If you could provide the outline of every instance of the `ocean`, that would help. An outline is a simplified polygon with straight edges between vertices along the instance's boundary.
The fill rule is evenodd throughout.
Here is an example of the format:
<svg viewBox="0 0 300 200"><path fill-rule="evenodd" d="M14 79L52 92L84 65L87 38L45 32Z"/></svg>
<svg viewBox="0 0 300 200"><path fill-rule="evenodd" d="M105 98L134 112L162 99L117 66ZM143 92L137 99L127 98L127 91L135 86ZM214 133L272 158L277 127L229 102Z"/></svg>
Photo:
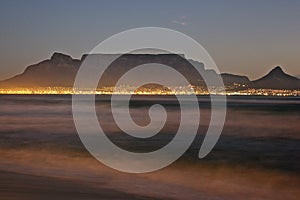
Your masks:
<svg viewBox="0 0 300 200"><path fill-rule="evenodd" d="M141 174L133 174L116 171L104 165L91 156L82 143L78 135L74 124L72 112L72 95L0 95L0 187L0 199L221 199L300 199L300 97L231 96L227 96L227 112L224 128L218 142L212 151L203 159L198 159L198 153L210 121L211 113L211 104L208 96L198 96L200 110L200 125L197 135L189 149L180 158L170 165L160 170L154 172ZM150 106L154 104L160 104L164 106L168 114L167 122L160 133L148 139L138 139L130 137L122 132L115 123L111 115L110 104L110 96L98 95L96 99L96 109L99 122L112 142L126 150L136 152L147 152L157 150L170 142L175 135L180 122L180 108L175 97L171 96L134 96L130 104L130 113L134 121L141 126L146 125L150 122L148 111ZM118 108L121 113L124 109L121 103ZM191 120L199 120L191 116Z"/></svg>

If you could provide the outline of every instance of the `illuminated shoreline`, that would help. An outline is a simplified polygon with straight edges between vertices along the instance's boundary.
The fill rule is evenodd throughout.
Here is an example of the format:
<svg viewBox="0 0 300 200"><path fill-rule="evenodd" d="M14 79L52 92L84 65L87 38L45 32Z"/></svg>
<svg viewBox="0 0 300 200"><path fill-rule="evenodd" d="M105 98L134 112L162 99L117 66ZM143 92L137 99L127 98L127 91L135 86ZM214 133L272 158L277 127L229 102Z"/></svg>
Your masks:
<svg viewBox="0 0 300 200"><path fill-rule="evenodd" d="M217 95L240 96L300 96L300 90L289 90L267 89L248 89L233 91L219 92L224 90L216 88L213 91L209 92L205 89L200 87L188 86L184 86L182 87L172 87L169 89L160 89L146 88L135 90L134 91L135 87L122 87L118 88L110 87L106 87L99 89L95 90L89 89L74 89L70 87L50 87L28 88L18 88L0 89L0 94L23 95L71 95L75 94L98 95L113 95L111 94L120 95L159 95L163 96L172 95L193 95L191 94L200 95Z"/></svg>

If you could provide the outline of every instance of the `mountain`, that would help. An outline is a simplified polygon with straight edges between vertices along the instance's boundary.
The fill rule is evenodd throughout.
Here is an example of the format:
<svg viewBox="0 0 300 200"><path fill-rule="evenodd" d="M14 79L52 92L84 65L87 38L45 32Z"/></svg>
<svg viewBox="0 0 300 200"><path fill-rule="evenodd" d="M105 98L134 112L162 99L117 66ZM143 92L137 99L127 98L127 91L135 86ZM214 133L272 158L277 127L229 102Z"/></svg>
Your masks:
<svg viewBox="0 0 300 200"><path fill-rule="evenodd" d="M223 80L224 84L224 85L228 86L236 84L248 86L246 85L249 85L251 81L249 79L247 76L243 76L237 75L226 73L222 73L221 76Z"/></svg>
<svg viewBox="0 0 300 200"><path fill-rule="evenodd" d="M81 61L76 59L71 58L70 56L59 53L54 53L51 58L43 61L37 64L32 65L27 67L24 72L9 79L0 82L0 87L41 87L56 86L69 87L73 86L74 79L81 63Z"/></svg>
<svg viewBox="0 0 300 200"><path fill-rule="evenodd" d="M81 59L73 59L71 56L60 53L54 53L51 58L27 67L24 72L9 79L0 82L0 87L4 88L33 87L72 87L78 70L87 55L83 55ZM212 80L216 78L217 74L214 70L205 70L203 63L191 60L188 61L180 56L175 54L124 54L114 61L105 71L99 82L99 85L104 86L111 86L115 85L122 75L134 67L150 63L158 63L172 67L188 79L192 85L205 86L205 82L194 67L189 63L192 62L201 73L206 75L210 79ZM102 67L101 60L107 59L111 56L117 56L114 54L97 54L88 56L96 58L97 62L97 66ZM135 79L144 78L139 76L133 78ZM174 83L176 83L177 79L173 79ZM159 76L163 76L163 74L159 74ZM168 77L168 74L164 75Z"/></svg>
<svg viewBox="0 0 300 200"><path fill-rule="evenodd" d="M230 86L239 85L248 85L250 82L249 78L246 76L236 75L227 73L223 73L222 72L221 77L223 80L224 85L228 87ZM188 60L189 62L193 64L193 66L199 66L198 69L200 69L201 73L205 74L206 78L212 80L216 79L220 74L218 74L213 70L204 70L204 64L197 61L192 60ZM202 79L201 81L203 81Z"/></svg>
<svg viewBox="0 0 300 200"><path fill-rule="evenodd" d="M250 85L249 86L253 88L257 88L274 89L300 89L300 79L297 78L292 76L285 73L280 66L278 66L273 69L266 75L259 79L252 81Z"/></svg>
<svg viewBox="0 0 300 200"><path fill-rule="evenodd" d="M9 79L0 82L0 88L36 87L72 87L78 70L87 55L83 55L80 59L75 59L68 55L56 52L48 59L36 64L28 66L24 71L24 72ZM218 75L214 70L208 70L204 68L204 64L193 60L187 60L180 56L175 54L124 54L114 61L104 72L99 82L99 85L104 86L114 86L121 76L129 70L135 67L143 64L158 63L169 66L175 69L189 80L192 85L199 86L206 86L205 82L198 72L199 70L203 74L210 80L214 80ZM280 67L276 67L268 74L260 79L251 82L248 77L225 73L221 74L225 86L230 88L240 86L254 88L287 89L300 89L300 80L283 72L283 71ZM103 67L101 60L107 59L111 56L116 56L116 54L96 54L94 55L88 55L96 57L97 63L97 67ZM168 77L168 74L161 73L157 76L164 77ZM143 76L136 76L132 79L143 79ZM177 79L171 79L176 83ZM198 70L198 71L193 67L195 66Z"/></svg>
<svg viewBox="0 0 300 200"><path fill-rule="evenodd" d="M81 59L73 59L71 56L60 53L54 53L51 58L27 67L24 72L9 79L0 82L0 87L5 88L32 87L72 87L78 70L87 55L83 55ZM125 72L139 65L150 63L158 63L171 66L182 74L187 77L191 84L196 85L201 85L205 86L203 79L199 78L197 70L185 59L178 55L174 54L124 54L114 61L105 71L99 82L99 85L104 86L113 86ZM111 56L116 56L116 54L96 54L89 56L96 58L97 62L97 66L102 67L101 61ZM209 71L204 69L204 64L197 62L197 67L202 73L206 73L212 76L216 76L215 72L211 70ZM134 78L140 78L139 76Z"/></svg>

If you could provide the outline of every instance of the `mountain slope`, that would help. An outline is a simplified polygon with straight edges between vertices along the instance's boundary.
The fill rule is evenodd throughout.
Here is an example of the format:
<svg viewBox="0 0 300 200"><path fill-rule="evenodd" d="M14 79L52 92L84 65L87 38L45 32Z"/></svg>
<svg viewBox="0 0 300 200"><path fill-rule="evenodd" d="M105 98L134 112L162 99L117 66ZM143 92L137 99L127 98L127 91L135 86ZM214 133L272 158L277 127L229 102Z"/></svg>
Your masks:
<svg viewBox="0 0 300 200"><path fill-rule="evenodd" d="M300 89L300 79L297 78L287 74L283 71L281 67L277 66L268 73L268 74L261 78L257 80L251 82L250 87L255 88L275 89Z"/></svg>
<svg viewBox="0 0 300 200"><path fill-rule="evenodd" d="M225 85L227 86L236 84L245 85L249 85L250 83L250 81L248 77L247 76L243 76L237 75L226 73L222 73L221 76L223 80L224 84Z"/></svg>
<svg viewBox="0 0 300 200"><path fill-rule="evenodd" d="M73 81L81 63L81 60L72 59L70 56L59 53L54 53L51 57L51 59L45 60L37 64L32 65L27 67L23 73L15 76L11 78L0 82L0 87L46 87L51 86L51 87L55 86L68 87L73 86Z"/></svg>

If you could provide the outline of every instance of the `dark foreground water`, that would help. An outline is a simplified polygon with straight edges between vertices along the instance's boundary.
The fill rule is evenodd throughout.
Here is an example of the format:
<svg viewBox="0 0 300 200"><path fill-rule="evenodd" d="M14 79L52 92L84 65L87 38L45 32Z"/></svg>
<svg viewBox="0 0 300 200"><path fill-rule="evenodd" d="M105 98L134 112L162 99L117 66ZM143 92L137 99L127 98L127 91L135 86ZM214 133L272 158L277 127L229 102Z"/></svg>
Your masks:
<svg viewBox="0 0 300 200"><path fill-rule="evenodd" d="M208 97L199 97L199 102L201 114L200 126L197 137L191 147L181 158L171 165L156 172L144 174L131 174L118 172L103 165L90 156L82 144L77 134L72 117L71 96L67 95L1 95L0 100L0 199L295 199L299 199L300 193L300 98L294 97L287 98L279 97L228 97L228 107L226 120L223 132L216 146L208 156L200 160L197 156L203 137L206 132L210 118L210 105ZM163 104L168 112L168 121L160 133L148 140L138 140L124 135L114 123L109 109L110 104L108 96L97 96L96 107L99 121L110 139L116 144L127 150L139 152L153 151L162 147L172 139L178 127L180 112L176 99L172 97L134 97L130 105L131 109L131 115L137 124L144 125L150 122L147 113L149 106L155 103ZM120 106L120 113L124 109Z"/></svg>

